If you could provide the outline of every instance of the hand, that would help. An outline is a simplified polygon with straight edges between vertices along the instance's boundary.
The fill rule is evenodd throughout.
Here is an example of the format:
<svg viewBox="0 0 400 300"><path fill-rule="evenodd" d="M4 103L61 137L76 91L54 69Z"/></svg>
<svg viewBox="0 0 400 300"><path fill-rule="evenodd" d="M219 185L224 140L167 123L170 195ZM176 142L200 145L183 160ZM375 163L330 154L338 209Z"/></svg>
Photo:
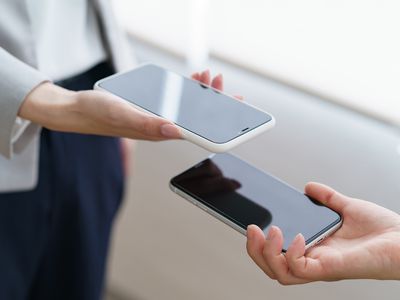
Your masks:
<svg viewBox="0 0 400 300"><path fill-rule="evenodd" d="M125 137L132 139L138 139L155 141L171 139L178 139L182 137L179 128L169 121L140 111L127 102L111 94L99 91L90 90L77 92L70 91L48 82L41 84L31 91L22 104L18 113L19 116L52 130L90 134ZM222 90L223 83L222 75L219 75L212 80L212 87ZM208 85L210 82L209 70L202 73L201 82Z"/></svg>
<svg viewBox="0 0 400 300"><path fill-rule="evenodd" d="M161 118L139 111L126 101L122 100L117 97L105 92L91 90L76 92L67 90L48 82L39 85L32 91L28 95L22 104L18 113L22 118L26 119L50 129L60 131L125 137L133 139L157 140L174 139L180 138L181 134L178 128L170 122Z"/></svg>
<svg viewBox="0 0 400 300"><path fill-rule="evenodd" d="M218 90L223 91L223 77L221 73L216 76L211 80L211 78L209 70L207 70L200 73L196 73L192 74L192 79L196 80L206 85L210 85L214 88ZM234 97L239 100L243 100L243 96L239 95L235 95Z"/></svg>
<svg viewBox="0 0 400 300"><path fill-rule="evenodd" d="M249 225L247 232L247 251L256 264L271 278L277 280L284 285L305 283L313 281L331 281L345 279L400 279L400 216L394 212L367 201L351 198L343 195L324 185L313 183L308 183L305 189L306 194L341 214L343 221L342 227L331 236L326 239L320 244L305 251L305 240L301 234L297 235L285 254L281 252L283 241L282 233L279 228L272 226L266 239L261 229L254 225Z"/></svg>

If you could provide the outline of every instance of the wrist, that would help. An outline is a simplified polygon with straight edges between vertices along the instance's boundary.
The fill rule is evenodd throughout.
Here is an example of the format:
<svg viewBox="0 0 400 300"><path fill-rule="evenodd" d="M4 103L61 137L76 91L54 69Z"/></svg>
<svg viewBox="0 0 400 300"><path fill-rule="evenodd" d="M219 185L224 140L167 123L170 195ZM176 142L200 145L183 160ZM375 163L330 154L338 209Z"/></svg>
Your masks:
<svg viewBox="0 0 400 300"><path fill-rule="evenodd" d="M33 122L50 129L64 131L68 131L68 128L64 128L68 123L68 116L77 109L77 101L76 92L59 87L49 82L44 82L36 87L27 95L20 108L18 114L20 117Z"/></svg>

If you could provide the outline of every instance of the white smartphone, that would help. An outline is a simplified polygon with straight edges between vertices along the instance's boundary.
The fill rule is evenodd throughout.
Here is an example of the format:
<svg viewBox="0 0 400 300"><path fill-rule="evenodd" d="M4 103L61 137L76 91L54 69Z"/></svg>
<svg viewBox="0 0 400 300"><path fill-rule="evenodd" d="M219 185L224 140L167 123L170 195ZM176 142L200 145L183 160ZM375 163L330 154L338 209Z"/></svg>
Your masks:
<svg viewBox="0 0 400 300"><path fill-rule="evenodd" d="M170 188L176 193L243 234L246 234L247 225L253 224L258 225L266 234L272 224L281 228L284 236L284 243L282 251L285 252L290 244L298 233L302 233L306 241L306 249L321 241L340 227L342 223L342 218L338 213L324 206L280 180L252 166L246 162L230 154L225 153L214 155L190 168L179 175L171 179Z"/></svg>
<svg viewBox="0 0 400 300"><path fill-rule="evenodd" d="M127 72L118 73L96 82L94 88L111 93L131 103L137 108L148 113L162 117L176 124L182 131L184 138L212 152L224 152L273 127L275 122L274 118L269 114L210 87L153 64L145 64Z"/></svg>

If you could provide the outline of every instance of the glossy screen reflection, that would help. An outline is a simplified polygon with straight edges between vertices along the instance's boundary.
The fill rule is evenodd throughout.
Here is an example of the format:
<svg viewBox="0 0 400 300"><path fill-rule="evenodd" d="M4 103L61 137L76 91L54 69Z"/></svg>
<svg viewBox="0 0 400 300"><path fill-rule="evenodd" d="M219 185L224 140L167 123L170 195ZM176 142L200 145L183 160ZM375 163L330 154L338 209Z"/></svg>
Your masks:
<svg viewBox="0 0 400 300"><path fill-rule="evenodd" d="M111 78L102 82L100 87L155 114L163 117L194 133L215 143L225 143L261 125L271 121L271 117L267 114L224 95L197 82L183 77L177 74L154 65L145 65L134 70Z"/></svg>
<svg viewBox="0 0 400 300"><path fill-rule="evenodd" d="M323 206L317 204L308 197L277 179L255 168L243 161L229 154L217 154L174 178L171 183L204 204L220 213L243 228L250 224L256 224L266 232L271 224L279 226L282 230L285 237L284 250L298 233L302 233L307 240L312 240L314 236L319 235L340 221L339 214Z"/></svg>

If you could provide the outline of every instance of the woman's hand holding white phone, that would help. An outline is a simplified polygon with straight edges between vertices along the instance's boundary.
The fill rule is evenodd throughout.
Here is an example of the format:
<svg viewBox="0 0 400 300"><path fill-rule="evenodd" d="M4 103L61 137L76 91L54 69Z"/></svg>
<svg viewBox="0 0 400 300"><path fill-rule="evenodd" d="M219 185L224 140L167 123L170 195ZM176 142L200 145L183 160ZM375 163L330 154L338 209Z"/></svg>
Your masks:
<svg viewBox="0 0 400 300"><path fill-rule="evenodd" d="M158 116L175 124L182 131L182 137L212 152L224 152L273 127L275 122L271 115L243 102L237 101L232 97L225 94L219 90L195 80L190 79L156 65L150 64L145 64L130 71L116 74L101 80L95 84L95 89L106 91L129 102L142 111Z"/></svg>

